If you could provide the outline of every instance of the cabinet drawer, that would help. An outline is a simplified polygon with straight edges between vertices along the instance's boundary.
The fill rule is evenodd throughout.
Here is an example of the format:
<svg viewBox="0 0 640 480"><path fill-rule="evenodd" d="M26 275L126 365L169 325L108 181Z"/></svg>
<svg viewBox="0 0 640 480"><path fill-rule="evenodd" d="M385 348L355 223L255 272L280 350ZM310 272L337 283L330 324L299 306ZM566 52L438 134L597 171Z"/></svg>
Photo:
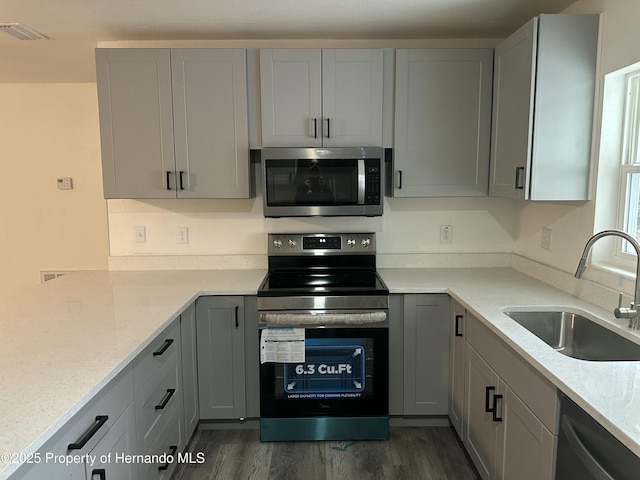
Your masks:
<svg viewBox="0 0 640 480"><path fill-rule="evenodd" d="M156 455L160 456L166 454L172 462L167 465L166 463L141 463L139 466L139 474L140 480L165 480L171 478L177 464L176 460L178 452L182 451L183 445L181 441L182 436L181 431L183 427L179 408L174 405L168 413L168 420L159 433L158 437L147 453L149 455Z"/></svg>
<svg viewBox="0 0 640 480"><path fill-rule="evenodd" d="M466 339L491 366L496 372L512 389L553 434L557 433L558 400L556 388L539 373L485 327L481 323L478 319L467 313Z"/></svg>
<svg viewBox="0 0 640 480"><path fill-rule="evenodd" d="M176 320L165 330L153 340L148 347L133 360L133 372L135 392L137 392L146 385L150 378L169 360L172 355L180 350L180 327L179 320Z"/></svg>
<svg viewBox="0 0 640 480"><path fill-rule="evenodd" d="M114 425L133 400L133 377L131 368L128 367L122 372L90 401L87 405L56 432L52 438L37 452L41 463L32 465L26 465L18 471L18 478L32 479L51 478L80 479L85 480L84 464L67 465L55 461L58 456L75 455L88 455ZM40 474L46 470L46 477Z"/></svg>
<svg viewBox="0 0 640 480"><path fill-rule="evenodd" d="M147 453L150 447L155 443L161 431L169 420L176 406L181 404L180 400L182 393L178 371L179 365L177 352L175 350L141 390L136 393L136 420L138 432L138 446L141 452Z"/></svg>

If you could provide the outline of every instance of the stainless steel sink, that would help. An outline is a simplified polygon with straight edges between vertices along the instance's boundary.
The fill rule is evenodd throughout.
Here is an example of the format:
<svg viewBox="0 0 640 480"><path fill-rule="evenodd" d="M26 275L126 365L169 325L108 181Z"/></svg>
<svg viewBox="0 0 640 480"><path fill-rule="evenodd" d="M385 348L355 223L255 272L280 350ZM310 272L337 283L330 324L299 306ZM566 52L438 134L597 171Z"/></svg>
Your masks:
<svg viewBox="0 0 640 480"><path fill-rule="evenodd" d="M640 346L626 338L604 327L581 315L565 311L507 311L507 315L559 352L568 356L579 359L593 361L635 361L640 360Z"/></svg>

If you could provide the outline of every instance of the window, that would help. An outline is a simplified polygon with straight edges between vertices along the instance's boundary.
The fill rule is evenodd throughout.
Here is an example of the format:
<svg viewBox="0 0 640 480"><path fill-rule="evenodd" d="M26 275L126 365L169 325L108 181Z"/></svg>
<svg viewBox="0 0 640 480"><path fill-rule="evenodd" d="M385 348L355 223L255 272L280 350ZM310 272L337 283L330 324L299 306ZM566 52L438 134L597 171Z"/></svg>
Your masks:
<svg viewBox="0 0 640 480"><path fill-rule="evenodd" d="M623 130L623 143L620 185L621 197L619 203L618 226L634 237L640 240L640 72L635 72L626 76L626 100ZM618 243L617 254L623 261L635 255L634 249L625 240Z"/></svg>

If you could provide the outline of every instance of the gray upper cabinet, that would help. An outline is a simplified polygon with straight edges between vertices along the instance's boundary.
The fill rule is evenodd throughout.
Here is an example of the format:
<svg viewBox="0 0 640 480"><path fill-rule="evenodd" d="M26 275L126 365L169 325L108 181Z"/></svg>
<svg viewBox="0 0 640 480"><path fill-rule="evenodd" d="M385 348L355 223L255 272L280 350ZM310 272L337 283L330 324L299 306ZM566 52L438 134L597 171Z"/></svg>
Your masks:
<svg viewBox="0 0 640 480"><path fill-rule="evenodd" d="M496 47L495 61L491 163L490 195L494 196L535 200L587 200L588 187L599 16L595 15L561 15L541 15L533 19Z"/></svg>
<svg viewBox="0 0 640 480"><path fill-rule="evenodd" d="M105 198L246 198L250 196L249 179L249 151L247 117L247 98L245 49L96 49L96 58L102 153L104 192Z"/></svg>
<svg viewBox="0 0 640 480"><path fill-rule="evenodd" d="M477 196L487 195L489 170L493 60L493 49L398 49L396 53L396 78L393 174L390 178L394 185L390 191L396 197Z"/></svg>
<svg viewBox="0 0 640 480"><path fill-rule="evenodd" d="M261 49L260 54L260 68L262 135L262 147L382 146L383 60L383 50L359 49Z"/></svg>

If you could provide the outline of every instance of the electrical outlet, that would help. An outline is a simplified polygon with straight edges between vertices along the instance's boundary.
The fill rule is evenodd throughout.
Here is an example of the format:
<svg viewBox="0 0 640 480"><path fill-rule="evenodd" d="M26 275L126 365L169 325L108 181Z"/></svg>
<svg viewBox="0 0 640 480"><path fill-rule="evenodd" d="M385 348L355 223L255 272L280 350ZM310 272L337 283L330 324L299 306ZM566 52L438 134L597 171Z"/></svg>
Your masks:
<svg viewBox="0 0 640 480"><path fill-rule="evenodd" d="M541 237L541 248L548 251L551 251L552 237L552 229L547 228L543 228L542 230Z"/></svg>
<svg viewBox="0 0 640 480"><path fill-rule="evenodd" d="M177 227L176 234L176 240L178 244L188 244L188 227Z"/></svg>
<svg viewBox="0 0 640 480"><path fill-rule="evenodd" d="M135 242L138 243L146 243L146 230L145 226L135 226L134 228Z"/></svg>
<svg viewBox="0 0 640 480"><path fill-rule="evenodd" d="M452 226L450 225L441 225L440 228L440 243L452 243Z"/></svg>

